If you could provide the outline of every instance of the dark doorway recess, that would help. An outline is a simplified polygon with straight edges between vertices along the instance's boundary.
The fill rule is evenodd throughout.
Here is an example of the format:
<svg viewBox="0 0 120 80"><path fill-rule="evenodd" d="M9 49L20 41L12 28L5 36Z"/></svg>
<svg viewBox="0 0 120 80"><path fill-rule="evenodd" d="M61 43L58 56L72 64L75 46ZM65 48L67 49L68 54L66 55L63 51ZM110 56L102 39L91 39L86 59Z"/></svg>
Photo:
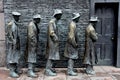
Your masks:
<svg viewBox="0 0 120 80"><path fill-rule="evenodd" d="M96 30L98 34L99 39L98 40L96 44L96 51L98 55L98 59L99 59L98 65L114 65L116 64L117 48L117 40L118 24L118 5L120 4L116 3L96 3L95 6L95 15L97 15L99 19L99 21L96 26Z"/></svg>

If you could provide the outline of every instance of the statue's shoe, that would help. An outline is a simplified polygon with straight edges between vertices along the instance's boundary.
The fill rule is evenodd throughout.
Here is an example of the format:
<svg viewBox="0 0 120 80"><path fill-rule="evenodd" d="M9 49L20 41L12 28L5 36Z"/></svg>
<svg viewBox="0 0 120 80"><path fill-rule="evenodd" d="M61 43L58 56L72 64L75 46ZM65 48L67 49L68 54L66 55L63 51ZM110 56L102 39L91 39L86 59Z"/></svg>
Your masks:
<svg viewBox="0 0 120 80"><path fill-rule="evenodd" d="M46 69L48 70L45 70L45 75L50 76L56 76L57 74L51 70L50 69Z"/></svg>
<svg viewBox="0 0 120 80"><path fill-rule="evenodd" d="M77 69L73 69L74 72L77 72Z"/></svg>
<svg viewBox="0 0 120 80"><path fill-rule="evenodd" d="M72 71L68 71L67 74L70 76L75 76L79 75L75 72L71 70Z"/></svg>
<svg viewBox="0 0 120 80"><path fill-rule="evenodd" d="M16 69L15 72L19 74L22 74L24 72L21 70Z"/></svg>
<svg viewBox="0 0 120 80"><path fill-rule="evenodd" d="M56 70L53 68L50 70L55 73L56 73Z"/></svg>
<svg viewBox="0 0 120 80"><path fill-rule="evenodd" d="M41 70L38 68L34 68L33 71L35 72L39 72Z"/></svg>
<svg viewBox="0 0 120 80"><path fill-rule="evenodd" d="M14 78L18 78L19 76L16 72L12 71L10 71L10 77Z"/></svg>
<svg viewBox="0 0 120 80"><path fill-rule="evenodd" d="M28 76L28 77L37 78L38 76L32 71L34 70L28 70L28 74L27 72Z"/></svg>
<svg viewBox="0 0 120 80"><path fill-rule="evenodd" d="M96 74L95 73L95 71L93 70L86 70L86 73L92 75Z"/></svg>

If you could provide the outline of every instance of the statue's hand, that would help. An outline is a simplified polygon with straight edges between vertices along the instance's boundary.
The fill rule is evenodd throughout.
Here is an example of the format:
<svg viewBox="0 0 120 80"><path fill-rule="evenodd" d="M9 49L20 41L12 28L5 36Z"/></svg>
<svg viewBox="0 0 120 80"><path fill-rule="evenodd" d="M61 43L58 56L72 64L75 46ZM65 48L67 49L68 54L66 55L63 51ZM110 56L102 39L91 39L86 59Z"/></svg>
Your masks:
<svg viewBox="0 0 120 80"><path fill-rule="evenodd" d="M55 35L51 37L54 42L58 42L58 37Z"/></svg>
<svg viewBox="0 0 120 80"><path fill-rule="evenodd" d="M16 39L13 39L13 44L16 44Z"/></svg>
<svg viewBox="0 0 120 80"><path fill-rule="evenodd" d="M78 48L78 44L76 44L76 48Z"/></svg>

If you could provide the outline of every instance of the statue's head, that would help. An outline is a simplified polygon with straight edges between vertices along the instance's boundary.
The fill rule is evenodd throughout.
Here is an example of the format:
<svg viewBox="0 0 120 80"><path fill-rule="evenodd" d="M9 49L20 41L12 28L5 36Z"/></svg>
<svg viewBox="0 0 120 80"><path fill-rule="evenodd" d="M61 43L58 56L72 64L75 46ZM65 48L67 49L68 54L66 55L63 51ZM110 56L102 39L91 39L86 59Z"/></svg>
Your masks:
<svg viewBox="0 0 120 80"><path fill-rule="evenodd" d="M12 12L12 17L13 15L14 20L18 22L19 20L20 15L21 17L21 13L17 12Z"/></svg>
<svg viewBox="0 0 120 80"><path fill-rule="evenodd" d="M33 19L35 23L40 23L41 17L41 15L37 14L33 16Z"/></svg>
<svg viewBox="0 0 120 80"><path fill-rule="evenodd" d="M73 17L72 20L76 22L78 22L80 17L80 14L78 13L73 13Z"/></svg>
<svg viewBox="0 0 120 80"><path fill-rule="evenodd" d="M60 20L62 15L62 10L59 9L55 9L54 11L54 15L53 16L58 20Z"/></svg>
<svg viewBox="0 0 120 80"><path fill-rule="evenodd" d="M99 21L97 16L91 16L89 22L95 25L98 21Z"/></svg>

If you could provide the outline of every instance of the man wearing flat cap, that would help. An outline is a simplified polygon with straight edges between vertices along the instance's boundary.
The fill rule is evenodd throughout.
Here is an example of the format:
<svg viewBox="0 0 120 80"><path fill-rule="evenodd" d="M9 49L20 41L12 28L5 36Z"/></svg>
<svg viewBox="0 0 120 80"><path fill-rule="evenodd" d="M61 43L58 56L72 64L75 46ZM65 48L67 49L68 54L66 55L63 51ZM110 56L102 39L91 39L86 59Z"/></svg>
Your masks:
<svg viewBox="0 0 120 80"><path fill-rule="evenodd" d="M78 59L78 48L77 50L78 46L77 39L78 39L77 34L76 23L79 21L80 15L79 13L73 13L73 17L71 23L70 21L68 36L67 42L65 47L64 56L68 58L68 67L67 74L71 76L76 76L77 75L76 71L77 73L77 70L72 68L74 67L74 60L77 59Z"/></svg>
<svg viewBox="0 0 120 80"><path fill-rule="evenodd" d="M46 56L48 60L47 61L45 72L46 75L51 76L55 76L56 74L55 68L54 70L52 67L53 61L56 60L60 60L59 51L59 44L58 33L58 29L57 24L59 20L60 20L62 15L62 11L59 9L55 9L54 13L53 17L54 15L54 18L50 20L48 28L48 32L47 45Z"/></svg>
<svg viewBox="0 0 120 80"><path fill-rule="evenodd" d="M87 74L91 74L91 75L95 74L95 72L93 68L93 66L96 62L97 64L97 57L94 51L95 43L97 39L98 39L97 34L94 27L95 27L98 20L98 17L94 16L93 15L90 19L90 22L87 28L86 27L85 38L85 53L83 65L84 63L86 66L86 72Z"/></svg>
<svg viewBox="0 0 120 80"><path fill-rule="evenodd" d="M8 51L7 60L8 66L10 70L10 76L14 78L18 78L20 73L22 72L19 70L19 68L18 64L19 66L20 52L20 38L19 29L20 23L19 18L21 15L21 13L17 12L12 12L13 20L8 23L7 28L7 35L8 47Z"/></svg>
<svg viewBox="0 0 120 80"><path fill-rule="evenodd" d="M35 15L34 14L33 19L29 24L27 30L27 38L28 42L27 45L28 50L27 48L28 52L28 56L27 54L28 58L27 60L28 62L28 76L31 77L35 78L38 76L34 73L35 71L34 72L35 67L34 69L34 65L36 62L36 56L37 52L38 42L39 38L38 37L39 31L38 24L40 23L41 17L38 13L37 15Z"/></svg>

